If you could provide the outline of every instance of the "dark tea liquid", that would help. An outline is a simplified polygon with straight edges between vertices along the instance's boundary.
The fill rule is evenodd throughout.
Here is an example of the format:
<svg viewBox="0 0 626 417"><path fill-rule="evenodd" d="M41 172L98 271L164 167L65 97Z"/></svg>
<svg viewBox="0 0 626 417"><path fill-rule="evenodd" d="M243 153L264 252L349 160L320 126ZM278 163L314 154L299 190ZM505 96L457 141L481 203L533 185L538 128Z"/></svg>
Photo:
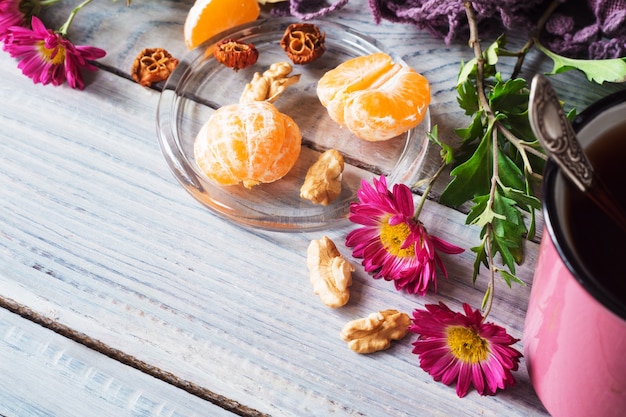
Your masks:
<svg viewBox="0 0 626 417"><path fill-rule="evenodd" d="M607 293L617 297L622 303L626 303L626 234L587 198L568 182L565 195L566 211L569 215L569 220L568 224L574 241L575 250L585 266ZM626 119L623 123L610 130L587 147L585 151L597 174L611 191L622 207L626 207Z"/></svg>

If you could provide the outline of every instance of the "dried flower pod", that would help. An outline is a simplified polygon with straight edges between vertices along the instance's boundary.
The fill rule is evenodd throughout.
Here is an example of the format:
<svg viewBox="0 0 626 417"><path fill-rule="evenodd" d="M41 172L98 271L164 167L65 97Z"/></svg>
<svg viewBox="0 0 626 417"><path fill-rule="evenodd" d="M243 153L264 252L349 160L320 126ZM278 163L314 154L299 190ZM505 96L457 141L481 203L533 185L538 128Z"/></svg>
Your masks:
<svg viewBox="0 0 626 417"><path fill-rule="evenodd" d="M145 48L136 57L131 68L131 75L136 82L143 86L149 87L154 83L166 80L178 64L179 61L163 48Z"/></svg>
<svg viewBox="0 0 626 417"><path fill-rule="evenodd" d="M226 39L219 42L214 48L214 55L217 61L228 67L232 68L236 71L246 68L257 62L259 54L256 48L252 43L246 44L242 42L230 39Z"/></svg>
<svg viewBox="0 0 626 417"><path fill-rule="evenodd" d="M325 35L316 25L309 23L296 23L288 26L280 42L281 46L291 60L296 64L306 64L312 62L320 57L325 51Z"/></svg>

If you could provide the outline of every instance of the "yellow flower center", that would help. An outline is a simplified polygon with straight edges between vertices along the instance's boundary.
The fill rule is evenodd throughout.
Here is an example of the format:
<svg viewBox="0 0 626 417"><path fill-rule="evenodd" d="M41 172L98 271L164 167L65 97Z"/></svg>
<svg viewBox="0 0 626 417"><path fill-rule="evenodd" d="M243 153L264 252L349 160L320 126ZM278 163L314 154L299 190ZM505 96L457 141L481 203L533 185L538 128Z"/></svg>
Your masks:
<svg viewBox="0 0 626 417"><path fill-rule="evenodd" d="M409 227L404 221L396 225L391 225L386 221L385 221L380 231L380 239L383 246L387 251L389 253L397 257L415 257L415 248L413 244L406 248L402 248L402 245L411 232Z"/></svg>
<svg viewBox="0 0 626 417"><path fill-rule="evenodd" d="M38 43L38 50L43 60L53 65L60 65L64 63L65 57L65 48L59 46L54 49L50 49L46 48L44 40Z"/></svg>
<svg viewBox="0 0 626 417"><path fill-rule="evenodd" d="M487 359L490 351L488 341L479 336L475 331L469 328L461 326L452 326L447 329L447 343L453 355L458 359L463 362L472 364L481 362Z"/></svg>

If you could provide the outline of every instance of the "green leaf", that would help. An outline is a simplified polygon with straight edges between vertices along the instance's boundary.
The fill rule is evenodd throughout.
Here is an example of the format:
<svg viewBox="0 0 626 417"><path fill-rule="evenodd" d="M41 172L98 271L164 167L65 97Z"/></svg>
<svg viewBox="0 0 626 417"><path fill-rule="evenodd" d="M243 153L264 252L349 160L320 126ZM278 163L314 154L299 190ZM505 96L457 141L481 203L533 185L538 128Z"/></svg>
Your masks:
<svg viewBox="0 0 626 417"><path fill-rule="evenodd" d="M509 230L501 230L497 227L499 224L495 225L496 233L500 236L506 236L508 231L513 236L522 235L525 231L525 226L521 212L517 208L517 204L515 200L507 197L498 190L495 194L494 199L494 210L506 219L506 224L509 228ZM516 229L513 229L514 225Z"/></svg>
<svg viewBox="0 0 626 417"><path fill-rule="evenodd" d="M489 195L480 195L482 196L477 196L472 200L474 204L471 208L466 218L466 224L473 224L477 222L477 218L487 209L487 204L489 199Z"/></svg>
<svg viewBox="0 0 626 417"><path fill-rule="evenodd" d="M500 53L501 49L506 45L506 35L502 34L491 44L483 51L482 56L484 60L485 68L485 76L492 76L495 72L495 67L499 60Z"/></svg>
<svg viewBox="0 0 626 417"><path fill-rule="evenodd" d="M474 58L466 63L461 62L461 68L458 76L457 83L457 87L462 84L468 81L470 75L475 74L476 70L477 60L478 59Z"/></svg>
<svg viewBox="0 0 626 417"><path fill-rule="evenodd" d="M481 303L481 309L483 309L484 310L491 295L492 291L491 287L489 285L486 290Z"/></svg>
<svg viewBox="0 0 626 417"><path fill-rule="evenodd" d="M498 271L502 277L509 287L510 288L511 287L511 283L514 282L523 286L527 285L521 280L517 277L509 272L503 269L498 269Z"/></svg>
<svg viewBox="0 0 626 417"><path fill-rule="evenodd" d="M495 223L496 219L506 220L506 216L496 213L488 203L489 199L488 195L484 196L480 196L474 199L474 205L467 216L466 223L471 224L475 224L483 228L489 224Z"/></svg>
<svg viewBox="0 0 626 417"><path fill-rule="evenodd" d="M570 70L578 70L584 73L588 80L600 84L607 82L611 82L618 83L626 81L626 58L595 60L591 60L573 59L561 56L552 52L538 43L535 45L553 61L554 65L550 75L558 74Z"/></svg>
<svg viewBox="0 0 626 417"><path fill-rule="evenodd" d="M489 76L493 74L495 70L495 66L498 61L500 48L506 44L506 35L501 35L497 40L490 45L487 49L483 51L484 67L485 76ZM471 78L476 76L477 65L478 61L476 57L465 63L461 62L461 68L457 80L457 86L458 86L466 82Z"/></svg>
<svg viewBox="0 0 626 417"><path fill-rule="evenodd" d="M527 239L531 240L534 239L536 232L536 220L535 211L541 210L541 201L537 198L532 195L533 189L532 185L528 179L526 179L526 190L525 195L528 197L534 199L533 204L529 204L530 210L530 222L527 233ZM518 200L518 205L522 206L521 205Z"/></svg>
<svg viewBox="0 0 626 417"><path fill-rule="evenodd" d="M494 66L497 64L499 57L499 50L501 46L502 40L507 38L502 35L494 42L484 51L483 55L485 58L485 62L487 65Z"/></svg>
<svg viewBox="0 0 626 417"><path fill-rule="evenodd" d="M440 155L444 164L448 165L452 163L454 159L454 152L452 148L448 145L440 141L438 137L438 125L434 125L430 132L426 133L430 141L437 145L441 148Z"/></svg>
<svg viewBox="0 0 626 417"><path fill-rule="evenodd" d="M534 238L536 234L536 216L535 214L536 210L530 210L530 223L528 227L527 235L527 239L530 240L534 239Z"/></svg>
<svg viewBox="0 0 626 417"><path fill-rule="evenodd" d="M454 177L443 191L439 201L443 204L453 206L459 206L465 202L473 199L475 195L488 194L490 186L492 168L490 142L488 139L483 139L473 154L469 159L452 170L450 174Z"/></svg>
<svg viewBox="0 0 626 417"><path fill-rule="evenodd" d="M473 141L479 139L483 136L484 128L482 120L482 112L478 111L474 116L470 125L466 128L459 128L455 130L457 134L465 143Z"/></svg>
<svg viewBox="0 0 626 417"><path fill-rule="evenodd" d="M526 210L530 208L538 210L541 209L541 201L536 197L528 194L524 191L516 189L509 187L502 187L502 192L504 196L515 201L518 207L522 208Z"/></svg>
<svg viewBox="0 0 626 417"><path fill-rule="evenodd" d="M526 227L524 223L524 219L520 211L516 207L516 201L506 197L496 191L494 201L494 211L501 215L495 218L493 224L492 244L494 253L499 252L508 268L513 272L515 271L515 263L521 263L523 256L523 237L526 231Z"/></svg>
<svg viewBox="0 0 626 417"><path fill-rule="evenodd" d="M485 241L483 238L481 245L471 248L472 251L476 253L475 260L474 259L473 269L472 282L475 283L480 270L481 265L488 267L487 255L485 248Z"/></svg>
<svg viewBox="0 0 626 417"><path fill-rule="evenodd" d="M457 100L461 108L465 110L465 114L469 116L473 115L479 111L478 98L477 91L473 83L468 81L462 83L457 86L457 91L458 95Z"/></svg>
<svg viewBox="0 0 626 417"><path fill-rule="evenodd" d="M502 82L500 78L500 74L497 74L498 81L490 93L488 98L492 108L498 111L504 111L507 113L515 113L517 114L526 112L528 108L529 92L527 82L523 79L519 78Z"/></svg>
<svg viewBox="0 0 626 417"><path fill-rule="evenodd" d="M499 152L497 160L498 164L498 176L501 184L510 187L518 189L524 189L525 185L522 172L518 166L506 155L502 152Z"/></svg>

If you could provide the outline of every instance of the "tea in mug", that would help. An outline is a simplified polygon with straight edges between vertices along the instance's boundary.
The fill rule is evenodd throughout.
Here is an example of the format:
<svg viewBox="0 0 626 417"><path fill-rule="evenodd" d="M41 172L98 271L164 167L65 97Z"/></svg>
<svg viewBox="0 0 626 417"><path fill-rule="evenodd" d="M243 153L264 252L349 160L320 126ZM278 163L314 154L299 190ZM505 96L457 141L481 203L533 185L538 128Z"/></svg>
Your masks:
<svg viewBox="0 0 626 417"><path fill-rule="evenodd" d="M589 198L568 182L564 196L569 228L576 254L602 289L622 302L626 302L626 233L603 213ZM622 207L626 207L626 117L623 123L608 130L586 147L585 152L594 168L596 174L605 184Z"/></svg>

